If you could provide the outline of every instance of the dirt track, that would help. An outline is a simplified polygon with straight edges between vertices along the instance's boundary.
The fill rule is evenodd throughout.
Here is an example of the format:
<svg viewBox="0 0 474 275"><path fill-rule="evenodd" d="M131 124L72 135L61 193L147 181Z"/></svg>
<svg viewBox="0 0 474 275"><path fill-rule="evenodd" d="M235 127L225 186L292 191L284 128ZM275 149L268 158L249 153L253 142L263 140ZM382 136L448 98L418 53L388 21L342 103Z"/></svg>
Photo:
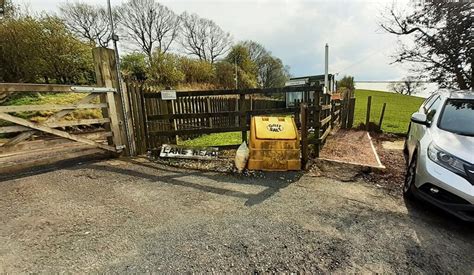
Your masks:
<svg viewBox="0 0 474 275"><path fill-rule="evenodd" d="M283 179L280 174L268 175L264 178L243 178L219 174L174 169L148 163L133 164L129 162L112 160L8 180L0 182L0 273L35 272L135 272L158 271L164 272L197 271L303 271L324 272L467 273L474 273L474 225L463 223L423 204L407 205L401 198L388 195L386 191L364 183L344 183L333 180L292 174Z"/></svg>

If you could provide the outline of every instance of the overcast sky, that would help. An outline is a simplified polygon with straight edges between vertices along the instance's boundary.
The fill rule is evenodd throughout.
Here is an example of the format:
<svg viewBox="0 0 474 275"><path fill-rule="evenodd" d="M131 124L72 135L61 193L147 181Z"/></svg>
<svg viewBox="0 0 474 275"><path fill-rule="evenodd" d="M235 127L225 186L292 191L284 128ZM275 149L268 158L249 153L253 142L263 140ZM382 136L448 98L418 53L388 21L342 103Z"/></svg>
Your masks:
<svg viewBox="0 0 474 275"><path fill-rule="evenodd" d="M397 47L397 40L394 36L384 33L378 25L380 15L393 0L379 1L369 1L355 0L351 1L267 0L163 0L159 1L179 14L186 11L214 20L223 29L231 33L234 41L245 40L254 40L262 44L276 56L282 59L285 64L290 66L292 76L299 76L319 74L324 73L324 45L328 42L330 49L330 73L339 73L339 77L346 74L355 76L356 80L398 80L409 73L404 66L389 64ZM14 0L14 2L29 6L31 11L37 12L44 10L56 12L58 4L62 1L46 0ZM105 4L107 0L81 0L86 3ZM124 0L112 0L113 5L120 3Z"/></svg>

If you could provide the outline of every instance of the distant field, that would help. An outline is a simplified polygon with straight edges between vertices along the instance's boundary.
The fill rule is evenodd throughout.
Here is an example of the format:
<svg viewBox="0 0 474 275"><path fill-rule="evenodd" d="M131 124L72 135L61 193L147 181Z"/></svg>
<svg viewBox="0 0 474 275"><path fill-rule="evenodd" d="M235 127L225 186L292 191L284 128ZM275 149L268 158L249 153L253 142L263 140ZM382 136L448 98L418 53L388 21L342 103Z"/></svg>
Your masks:
<svg viewBox="0 0 474 275"><path fill-rule="evenodd" d="M368 96L372 96L371 118L370 121L378 124L382 108L384 102L387 103L385 114L382 126L382 130L385 132L405 134L407 132L411 114L417 111L424 99L419 97L409 96L392 93L378 91L364 90L355 90L356 102L354 120L354 127L357 127L361 123L365 123Z"/></svg>

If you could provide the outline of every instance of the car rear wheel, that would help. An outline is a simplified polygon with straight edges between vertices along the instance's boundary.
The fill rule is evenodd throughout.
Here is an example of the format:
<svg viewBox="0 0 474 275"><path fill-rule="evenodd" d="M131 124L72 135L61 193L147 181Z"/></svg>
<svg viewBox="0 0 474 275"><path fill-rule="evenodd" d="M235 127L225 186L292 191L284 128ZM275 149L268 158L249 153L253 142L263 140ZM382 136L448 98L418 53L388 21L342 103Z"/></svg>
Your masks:
<svg viewBox="0 0 474 275"><path fill-rule="evenodd" d="M414 184L415 184L416 171L417 163L417 158L416 154L414 154L407 168L404 185L403 188L403 193L406 198L412 199L413 197L413 193L412 189Z"/></svg>

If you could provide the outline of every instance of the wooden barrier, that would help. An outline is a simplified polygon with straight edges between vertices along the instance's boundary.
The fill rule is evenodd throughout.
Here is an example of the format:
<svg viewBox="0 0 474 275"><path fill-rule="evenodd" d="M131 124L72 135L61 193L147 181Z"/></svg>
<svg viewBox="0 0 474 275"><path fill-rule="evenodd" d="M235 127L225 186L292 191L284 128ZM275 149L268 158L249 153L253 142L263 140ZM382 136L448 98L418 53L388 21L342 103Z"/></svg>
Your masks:
<svg viewBox="0 0 474 275"><path fill-rule="evenodd" d="M342 120L341 115L344 110L344 104L340 99L332 100L330 94L323 94L319 87L293 87L261 89L217 90L195 91L177 91L175 100L162 100L160 90L128 82L127 89L130 95L130 103L137 153L144 154L148 150L158 149L163 143L174 143L179 140L197 137L204 134L231 132L242 132L242 140L246 140L247 133L250 129L250 117L257 115L294 115L297 124L300 128L302 135L314 131L315 139L316 156L324 144L329 134ZM300 91L311 93L311 97L307 96L305 101L295 101L292 107L287 107L285 101L272 98L267 95L286 93ZM305 114L301 113L302 104L304 104Z"/></svg>

